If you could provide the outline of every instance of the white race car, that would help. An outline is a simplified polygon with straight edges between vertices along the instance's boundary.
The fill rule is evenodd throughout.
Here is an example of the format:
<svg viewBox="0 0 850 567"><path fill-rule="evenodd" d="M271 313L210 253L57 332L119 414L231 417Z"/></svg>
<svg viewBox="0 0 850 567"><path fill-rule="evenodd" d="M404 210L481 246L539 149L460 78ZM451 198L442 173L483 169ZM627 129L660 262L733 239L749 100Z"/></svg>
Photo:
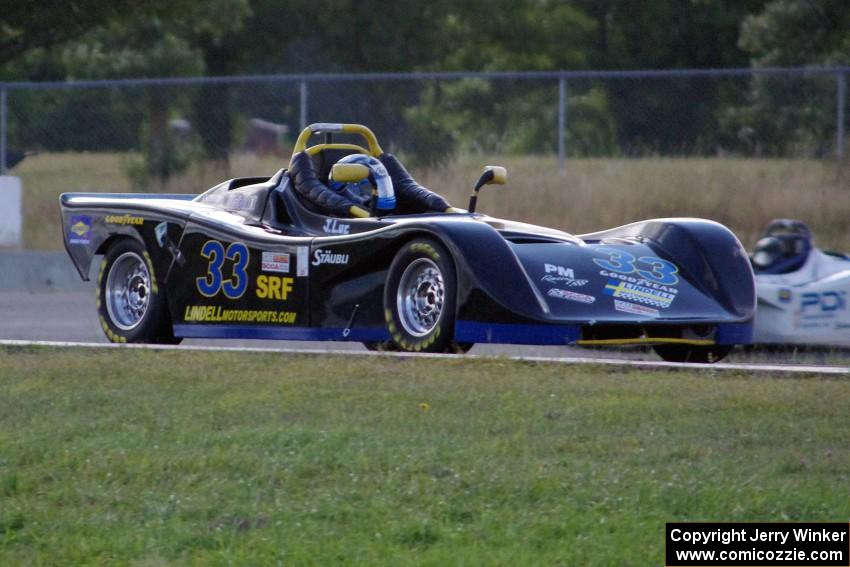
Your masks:
<svg viewBox="0 0 850 567"><path fill-rule="evenodd" d="M751 257L756 283L758 302L753 343L850 346L850 313L847 296L850 289L850 255L824 251L812 246L811 230L805 224L797 220L782 219L772 221L767 227L763 236L757 243Z"/></svg>

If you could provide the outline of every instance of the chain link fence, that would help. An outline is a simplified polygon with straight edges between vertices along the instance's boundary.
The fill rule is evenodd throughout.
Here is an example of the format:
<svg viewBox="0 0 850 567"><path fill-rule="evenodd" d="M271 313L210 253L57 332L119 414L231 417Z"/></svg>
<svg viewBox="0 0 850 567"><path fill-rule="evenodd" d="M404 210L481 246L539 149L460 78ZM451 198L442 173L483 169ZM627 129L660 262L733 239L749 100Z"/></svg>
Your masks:
<svg viewBox="0 0 850 567"><path fill-rule="evenodd" d="M435 164L464 152L522 155L557 154L560 170L571 157L707 156L844 158L845 146L847 67L827 68L648 71L620 72L438 73L275 76L0 84L0 169L3 173L29 152L118 152L138 156L138 170L127 175L168 178L194 162L206 160L228 161L233 155L286 155L299 130L309 122L359 122L371 126L385 146L420 164Z"/></svg>

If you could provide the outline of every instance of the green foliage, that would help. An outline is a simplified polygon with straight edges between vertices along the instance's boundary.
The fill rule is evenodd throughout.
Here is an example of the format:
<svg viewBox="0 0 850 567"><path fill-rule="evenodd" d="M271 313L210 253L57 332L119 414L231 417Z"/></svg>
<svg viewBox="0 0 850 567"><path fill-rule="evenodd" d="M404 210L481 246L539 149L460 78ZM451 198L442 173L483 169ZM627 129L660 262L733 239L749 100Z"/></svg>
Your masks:
<svg viewBox="0 0 850 567"><path fill-rule="evenodd" d="M132 0L75 0L71 2L52 2L48 8L40 9L31 2L7 2L0 13L0 68L31 50L61 45L79 38L91 30L125 21L129 26L140 19L153 17L167 19L178 17L192 4L191 0L153 0L142 3Z"/></svg>
<svg viewBox="0 0 850 567"><path fill-rule="evenodd" d="M322 63L320 68L302 68L301 71L405 71L430 64L447 52L449 37L443 23L447 11L452 9L454 3L444 0L424 2L417 0L397 0L393 2L382 0L327 0L319 11L313 4L302 0L290 8L291 20L300 24L292 30L294 37L308 39L314 43L316 54ZM287 39L277 36L279 41Z"/></svg>
<svg viewBox="0 0 850 567"><path fill-rule="evenodd" d="M761 67L782 66L801 66L818 64L833 65L850 65L850 13L844 0L822 0L816 3L803 0L770 0L761 12L747 16L741 28L739 44L752 58L754 64Z"/></svg>
<svg viewBox="0 0 850 567"><path fill-rule="evenodd" d="M665 0L637 3L627 0L471 0L466 2L402 0L328 0L317 5L306 0L213 0L201 4L188 0L146 2L79 0L42 13L18 2L0 17L0 77L28 80L285 73L445 70L538 70L692 68L841 64L850 63L850 14L841 0ZM827 81L796 80L787 83L760 77L745 86L722 80L694 80L579 82L569 84L569 151L577 155L708 155L731 151L752 154L828 153L831 134L835 85ZM366 121L392 145L403 146L422 163L443 162L453 149L538 153L554 151L557 95L550 85L461 82L427 86L415 95L410 85L311 85L309 116L318 120ZM109 95L99 109L86 108L78 122L94 123L110 117L118 132L102 135L97 128L77 128L69 135L60 118L79 110L79 99L48 102L43 113L19 106L28 126L10 125L25 147L42 132L42 146L53 149L150 148L149 159L157 160L171 152L168 139L140 140L142 130L157 136L154 107L133 110ZM253 105L233 87L215 85L194 90L189 105L156 110L156 115L182 116L192 121L199 158L227 165L234 146L234 125L254 116L294 125L298 118L297 96L286 87ZM144 168L168 176L172 159Z"/></svg>
<svg viewBox="0 0 850 567"><path fill-rule="evenodd" d="M425 88L417 105L406 109L404 116L409 127L407 147L415 158L427 165L444 160L455 151L466 153L549 154L557 152L557 83L528 81L494 83L479 78L434 83ZM586 92L570 96L567 102L569 119L567 131L569 153L576 156L611 155L616 153L615 127L608 105L606 92L598 87L592 87Z"/></svg>
<svg viewBox="0 0 850 567"><path fill-rule="evenodd" d="M656 69L746 67L748 63L747 55L737 46L738 28L741 20L764 4L765 0L661 0L650 2L631 2L627 0L578 0L577 5L591 16L596 25L589 60L594 69ZM668 155L714 154L718 151L717 130L717 113L739 98L740 91L721 81L695 79L669 80L647 80L611 81L605 85L608 103L616 129L617 145L627 155L663 154Z"/></svg>
<svg viewBox="0 0 850 567"><path fill-rule="evenodd" d="M736 125L740 146L770 155L798 154L824 156L830 150L835 127L834 107L835 81L832 77L793 83L779 77L759 76L751 81L748 105L729 108L723 111L723 120ZM748 16L742 25L739 45L751 56L753 65L757 67L812 65L850 65L850 13L845 2L838 0L811 2L803 0L770 0L761 12Z"/></svg>
<svg viewBox="0 0 850 567"><path fill-rule="evenodd" d="M568 113L579 118L568 120L568 132L567 141L569 154L573 156L608 156L617 155L616 124L610 108L609 96L606 90L598 85L594 85L585 93L570 97L568 101Z"/></svg>
<svg viewBox="0 0 850 567"><path fill-rule="evenodd" d="M473 0L456 4L448 10L445 23L451 47L444 59L435 61L436 67L453 70L544 70L586 68L594 23L584 12L571 4L554 0Z"/></svg>

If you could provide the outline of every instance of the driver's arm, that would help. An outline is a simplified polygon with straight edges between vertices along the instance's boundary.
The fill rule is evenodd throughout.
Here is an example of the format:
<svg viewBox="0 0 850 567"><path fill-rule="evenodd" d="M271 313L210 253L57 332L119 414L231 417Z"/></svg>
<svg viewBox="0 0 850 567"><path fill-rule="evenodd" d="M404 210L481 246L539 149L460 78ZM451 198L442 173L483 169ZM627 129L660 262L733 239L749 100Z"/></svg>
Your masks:
<svg viewBox="0 0 850 567"><path fill-rule="evenodd" d="M333 216L344 218L348 217L365 218L370 216L369 212L344 196L331 190L318 177L314 169L312 159L304 152L299 152L293 156L289 170L296 191L304 197L311 203L321 209L323 213Z"/></svg>

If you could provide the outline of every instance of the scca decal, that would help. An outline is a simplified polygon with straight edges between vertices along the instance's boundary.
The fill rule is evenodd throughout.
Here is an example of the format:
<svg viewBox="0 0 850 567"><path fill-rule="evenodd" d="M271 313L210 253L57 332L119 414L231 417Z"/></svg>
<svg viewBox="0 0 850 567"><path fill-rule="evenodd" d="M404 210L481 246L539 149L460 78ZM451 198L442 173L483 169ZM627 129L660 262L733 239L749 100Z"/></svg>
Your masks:
<svg viewBox="0 0 850 567"><path fill-rule="evenodd" d="M200 294L206 297L213 297L221 290L228 299L236 299L242 296L247 288L248 280L246 270L249 258L249 252L247 246L240 242L234 242L225 249L222 243L210 240L206 242L201 250L201 256L208 260L207 272L204 276L196 278L196 285ZM225 260L233 261L231 277L225 279L223 268Z"/></svg>
<svg viewBox="0 0 850 567"><path fill-rule="evenodd" d="M294 282L294 278L290 277L284 277L269 275L261 275L257 277L257 284L256 297L263 299L267 298L270 299L286 300L290 292L293 291Z"/></svg>

